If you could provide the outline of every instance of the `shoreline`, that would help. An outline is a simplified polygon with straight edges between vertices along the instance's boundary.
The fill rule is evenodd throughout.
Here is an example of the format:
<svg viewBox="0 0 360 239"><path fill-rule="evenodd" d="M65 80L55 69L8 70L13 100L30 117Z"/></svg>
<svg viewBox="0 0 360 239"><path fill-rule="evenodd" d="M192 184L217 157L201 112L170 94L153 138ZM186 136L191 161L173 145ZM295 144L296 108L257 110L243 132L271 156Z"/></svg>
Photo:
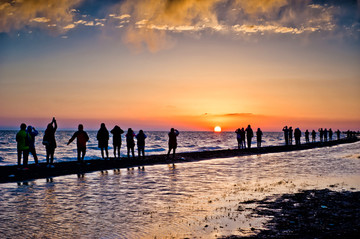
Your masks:
<svg viewBox="0 0 360 239"><path fill-rule="evenodd" d="M38 167L34 164L30 164L27 166L28 170L21 170L17 165L5 166L0 166L0 183L6 183L33 180L43 178L49 178L66 175L76 174L80 175L91 172L115 169L138 167L160 164L169 164L198 161L217 158L225 158L261 154L287 152L317 148L329 147L341 144L353 143L360 140L356 138L343 139L324 142L317 142L299 145L281 146L269 146L260 148L219 150L181 153L177 153L175 159L169 158L168 159L166 154L145 156L145 158L119 158L121 159L110 158L106 160L101 159L87 160L81 163L74 161L60 162L54 163L55 168L47 168L45 163L40 163Z"/></svg>

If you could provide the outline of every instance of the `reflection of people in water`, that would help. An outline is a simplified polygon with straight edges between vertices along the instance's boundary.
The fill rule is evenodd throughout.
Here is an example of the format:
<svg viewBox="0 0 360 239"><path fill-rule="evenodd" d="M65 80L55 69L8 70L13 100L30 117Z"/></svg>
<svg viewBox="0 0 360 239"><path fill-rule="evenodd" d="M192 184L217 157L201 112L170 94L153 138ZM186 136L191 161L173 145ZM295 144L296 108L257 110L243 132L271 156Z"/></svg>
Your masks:
<svg viewBox="0 0 360 239"><path fill-rule="evenodd" d="M110 132L113 134L113 139L114 155L115 159L117 154L119 159L120 157L120 150L122 141L121 136L124 132L120 127L116 125ZM118 152L118 154L115 153Z"/></svg>
<svg viewBox="0 0 360 239"><path fill-rule="evenodd" d="M263 134L261 130L260 129L259 127L256 133L257 139L257 147L260 148L261 146L262 136Z"/></svg>
<svg viewBox="0 0 360 239"><path fill-rule="evenodd" d="M283 131L284 131L285 146L286 145L290 144L289 143L289 130L287 126L284 126L282 130Z"/></svg>
<svg viewBox="0 0 360 239"><path fill-rule="evenodd" d="M316 131L314 130L312 130L312 142L314 143L316 139Z"/></svg>
<svg viewBox="0 0 360 239"><path fill-rule="evenodd" d="M86 152L86 144L89 139L89 137L87 133L83 130L83 125L81 124L79 124L78 129L79 130L75 132L67 144L68 146L76 137L77 139L77 158L78 162L83 162Z"/></svg>
<svg viewBox="0 0 360 239"><path fill-rule="evenodd" d="M106 159L108 159L108 147L109 133L104 123L102 123L100 128L97 134L98 146L101 150L101 154L103 159L105 159L104 154L104 150L106 154Z"/></svg>
<svg viewBox="0 0 360 239"><path fill-rule="evenodd" d="M21 158L23 155L23 165L26 166L27 166L28 162L28 158L29 150L28 142L27 136L28 138L28 134L26 131L26 124L22 123L20 127L20 131L16 134L17 150L18 160L18 166L21 166Z"/></svg>
<svg viewBox="0 0 360 239"><path fill-rule="evenodd" d="M173 160L175 157L175 153L177 146L177 136L179 135L179 131L173 128L172 127L169 133L168 132L169 139L169 143L168 141L169 146L169 150L168 151L167 156L168 158L172 149L173 151Z"/></svg>
<svg viewBox="0 0 360 239"><path fill-rule="evenodd" d="M38 131L33 127L29 125L27 128L27 131L29 143L29 153L31 153L33 155L34 159L36 165L38 165L38 159L35 147L35 138L38 134Z"/></svg>
<svg viewBox="0 0 360 239"><path fill-rule="evenodd" d="M247 139L248 146L249 150L251 147L251 143L253 135L254 137L253 131L254 130L252 130L250 125L248 125L247 129L246 127Z"/></svg>
<svg viewBox="0 0 360 239"><path fill-rule="evenodd" d="M145 139L148 137L144 134L143 130L140 130L138 134L136 136L137 140L138 154L139 158L141 157L141 153L144 158L145 156L144 150L145 146Z"/></svg>
<svg viewBox="0 0 360 239"><path fill-rule="evenodd" d="M305 137L306 143L309 143L309 134L310 134L308 130L306 130L305 133Z"/></svg>
<svg viewBox="0 0 360 239"><path fill-rule="evenodd" d="M129 159L130 155L130 151L132 152L132 156L135 157L134 152L135 143L134 139L135 135L134 131L130 128L129 127L126 135L127 149L127 155Z"/></svg>
<svg viewBox="0 0 360 239"><path fill-rule="evenodd" d="M43 141L44 146L45 144L46 150L46 160L49 168L50 167L54 167L53 164L54 155L55 149L57 146L55 138L55 133L57 129L57 123L55 119L55 117L53 117L52 122L50 122L47 126L47 128L44 134Z"/></svg>

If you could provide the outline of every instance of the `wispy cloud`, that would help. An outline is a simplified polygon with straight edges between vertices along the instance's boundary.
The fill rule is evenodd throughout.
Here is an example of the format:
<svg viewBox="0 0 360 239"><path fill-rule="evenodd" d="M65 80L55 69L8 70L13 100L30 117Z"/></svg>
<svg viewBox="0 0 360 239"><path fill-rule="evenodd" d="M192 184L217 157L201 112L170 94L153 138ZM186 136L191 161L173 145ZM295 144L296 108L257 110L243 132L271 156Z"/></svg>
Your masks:
<svg viewBox="0 0 360 239"><path fill-rule="evenodd" d="M51 26L51 30L62 32L68 28L64 28L73 22L73 13L72 9L80 4L84 0L60 0L62 1L54 0L25 0L21 1L1 1L0 6L0 32L8 32L21 29L27 25L34 26L34 24L42 24L37 26L40 27L46 27ZM49 23L47 24L43 24L41 23Z"/></svg>

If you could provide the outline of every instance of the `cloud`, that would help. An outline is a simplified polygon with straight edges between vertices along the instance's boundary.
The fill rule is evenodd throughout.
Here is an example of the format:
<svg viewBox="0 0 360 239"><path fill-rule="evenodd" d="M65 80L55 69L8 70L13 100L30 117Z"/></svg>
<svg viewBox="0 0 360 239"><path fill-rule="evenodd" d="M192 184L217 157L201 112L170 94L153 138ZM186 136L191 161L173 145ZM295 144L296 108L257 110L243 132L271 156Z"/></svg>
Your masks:
<svg viewBox="0 0 360 239"><path fill-rule="evenodd" d="M205 1L197 0L127 0L111 9L113 13L108 16L120 19L126 16L127 21L124 26L124 21L120 26L126 30L124 41L138 47L146 47L152 51L158 50L166 46L167 41L164 37L171 40L170 33L189 32L194 33L202 31L206 31L211 33L218 32L230 34L242 34L246 35L257 34L266 34L270 35L285 34L298 35L307 34L316 32L324 33L328 32L332 33L337 29L343 29L338 23L338 18L345 14L342 10L346 5L336 5L332 2L324 4L316 4L311 0L209 0ZM351 31L356 32L359 28L356 19L348 26L352 26ZM160 41L156 45L156 39Z"/></svg>
<svg viewBox="0 0 360 239"><path fill-rule="evenodd" d="M0 3L0 32L10 32L14 30L19 30L27 26L36 26L46 28L50 25L52 30L62 32L68 29L67 26L73 22L74 7L78 6L83 0L60 0L62 1L54 0L18 0L14 1L8 1ZM47 24L41 24L43 23L49 23Z"/></svg>

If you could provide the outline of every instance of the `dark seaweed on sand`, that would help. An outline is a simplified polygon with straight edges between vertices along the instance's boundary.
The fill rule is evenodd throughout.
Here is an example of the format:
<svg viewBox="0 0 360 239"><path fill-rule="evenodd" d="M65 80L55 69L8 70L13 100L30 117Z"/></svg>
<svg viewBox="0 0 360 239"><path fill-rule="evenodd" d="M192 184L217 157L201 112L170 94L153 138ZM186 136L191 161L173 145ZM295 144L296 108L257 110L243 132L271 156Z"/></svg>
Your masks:
<svg viewBox="0 0 360 239"><path fill-rule="evenodd" d="M360 192L343 191L341 192L332 191L327 188L322 190L308 190L293 194L285 194L278 198L274 202L274 197L268 197L263 200L257 201L258 206L254 209L253 216L262 216L271 218L267 225L265 230L260 230L258 234L247 237L231 236L226 238L360 238Z"/></svg>

